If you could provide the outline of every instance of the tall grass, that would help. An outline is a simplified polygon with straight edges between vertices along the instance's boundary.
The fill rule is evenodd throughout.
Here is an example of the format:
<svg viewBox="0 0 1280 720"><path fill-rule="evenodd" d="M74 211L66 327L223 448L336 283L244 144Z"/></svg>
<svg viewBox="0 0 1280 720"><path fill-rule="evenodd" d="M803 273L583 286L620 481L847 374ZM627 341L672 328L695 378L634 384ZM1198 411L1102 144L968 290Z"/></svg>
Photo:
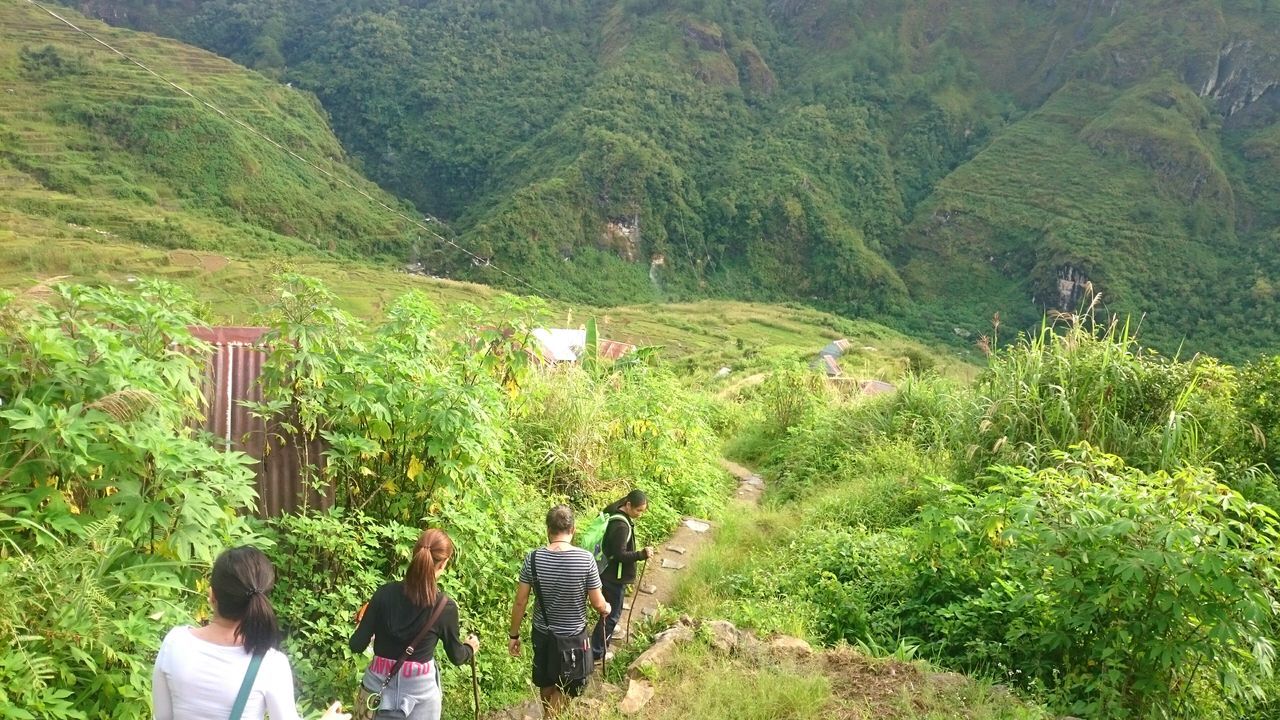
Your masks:
<svg viewBox="0 0 1280 720"><path fill-rule="evenodd" d="M1148 470L1166 470L1224 460L1237 450L1244 429L1234 405L1234 370L1200 354L1184 361L1163 356L1141 345L1128 322L1097 323L1087 314L1044 323L1037 334L995 353L974 389L971 420L962 424L957 439L963 446L958 477L972 476L987 466L1000 463L1038 467L1048 452L1085 442L1106 452L1122 456L1133 466Z"/></svg>

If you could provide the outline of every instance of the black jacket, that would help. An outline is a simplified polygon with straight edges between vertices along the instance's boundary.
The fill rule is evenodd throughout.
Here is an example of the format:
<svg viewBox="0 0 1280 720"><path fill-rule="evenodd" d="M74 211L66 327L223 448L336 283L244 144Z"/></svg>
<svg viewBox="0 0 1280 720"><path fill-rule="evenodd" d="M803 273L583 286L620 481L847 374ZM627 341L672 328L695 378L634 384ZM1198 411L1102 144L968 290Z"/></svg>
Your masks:
<svg viewBox="0 0 1280 720"><path fill-rule="evenodd" d="M611 519L607 527L602 545L603 552L608 562L601 572L601 580L607 582L629 584L636 580L636 561L644 559L643 552L635 551L635 535L631 520L619 512L620 518Z"/></svg>
<svg viewBox="0 0 1280 720"><path fill-rule="evenodd" d="M363 617L349 642L350 649L357 654L366 650L372 636L375 655L393 660L397 659L430 618L433 607L420 608L412 604L404 593L402 581L383 584L374 594ZM426 662L434 658L437 644L442 643L450 660L456 665L466 664L472 658L472 649L460 639L458 610L454 601L441 593L436 601L447 603L444 610L434 626L408 659L417 662Z"/></svg>

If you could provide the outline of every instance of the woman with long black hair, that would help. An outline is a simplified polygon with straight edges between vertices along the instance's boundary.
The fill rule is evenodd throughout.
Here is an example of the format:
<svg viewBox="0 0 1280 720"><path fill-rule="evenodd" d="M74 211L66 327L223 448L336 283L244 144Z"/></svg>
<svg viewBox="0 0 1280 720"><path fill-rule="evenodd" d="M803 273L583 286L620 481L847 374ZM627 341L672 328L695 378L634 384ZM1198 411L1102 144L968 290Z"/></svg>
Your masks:
<svg viewBox="0 0 1280 720"><path fill-rule="evenodd" d="M605 617L601 617L593 631L591 643L594 662L598 662L606 657L607 649L622 612L627 585L634 583L636 578L636 561L647 560L654 552L650 546L637 551L635 545L634 521L643 515L648 509L648 496L642 491L634 488L623 498L603 509L610 517L602 543L602 550L607 562L600 574L603 594L612 611Z"/></svg>
<svg viewBox="0 0 1280 720"><path fill-rule="evenodd" d="M451 662L457 666L471 662L480 644L474 634L461 641L457 604L438 589L437 579L447 566L454 552L454 543L443 530L430 529L423 532L416 544L404 579L381 585L370 600L349 643L352 652L363 653L372 638L375 655L362 680L363 692L359 703L376 694L378 702L372 717L412 720L438 720L441 714L442 698L436 654L437 645L442 644Z"/></svg>
<svg viewBox="0 0 1280 720"><path fill-rule="evenodd" d="M225 550L214 562L210 580L209 602L213 613L209 623L201 627L182 626L171 629L162 643L153 672L153 708L155 720L205 720L209 718L236 718L262 720L267 713L274 720L298 720L293 680L288 658L278 650L279 634L278 623L268 595L275 582L275 571L269 559L256 548L245 546ZM350 715L338 712L340 706L335 702L321 720L349 720Z"/></svg>

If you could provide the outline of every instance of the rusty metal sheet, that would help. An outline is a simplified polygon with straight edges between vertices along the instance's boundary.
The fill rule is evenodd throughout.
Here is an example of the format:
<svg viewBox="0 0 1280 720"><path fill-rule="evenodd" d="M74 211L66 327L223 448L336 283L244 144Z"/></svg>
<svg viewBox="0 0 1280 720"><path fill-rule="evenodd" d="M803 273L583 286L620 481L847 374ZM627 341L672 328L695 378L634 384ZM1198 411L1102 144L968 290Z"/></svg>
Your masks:
<svg viewBox="0 0 1280 720"><path fill-rule="evenodd" d="M280 428L279 423L256 418L241 402L260 402L262 398L261 376L266 355L257 344L269 329L257 327L191 327L192 335L212 345L212 350L206 362L204 390L207 403L204 429L216 438L223 449L243 452L257 460L254 468L259 499L257 513L264 518L311 507L328 507L333 503L334 489L330 486L321 494L307 487L303 477L303 467L310 465L322 471L325 445L321 438L307 442Z"/></svg>

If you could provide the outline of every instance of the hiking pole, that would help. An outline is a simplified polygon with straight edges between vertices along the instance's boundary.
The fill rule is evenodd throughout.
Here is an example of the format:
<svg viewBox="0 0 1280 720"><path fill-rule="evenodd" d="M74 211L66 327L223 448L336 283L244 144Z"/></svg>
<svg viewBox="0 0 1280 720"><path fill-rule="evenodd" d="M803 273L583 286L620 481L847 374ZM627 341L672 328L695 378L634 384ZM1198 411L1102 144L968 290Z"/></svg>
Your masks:
<svg viewBox="0 0 1280 720"><path fill-rule="evenodd" d="M474 716L475 720L480 720L479 697L477 672L474 654L470 662L471 670L471 674L473 693L473 698Z"/></svg>
<svg viewBox="0 0 1280 720"><path fill-rule="evenodd" d="M475 652L473 652L470 661L471 675L473 694L474 720L480 720L478 681L476 663Z"/></svg>
<svg viewBox="0 0 1280 720"><path fill-rule="evenodd" d="M636 606L641 589L645 572L647 568L647 559L642 562L639 578L636 584L636 589L633 595L632 603L627 615L626 644L630 644L631 632L631 618Z"/></svg>

